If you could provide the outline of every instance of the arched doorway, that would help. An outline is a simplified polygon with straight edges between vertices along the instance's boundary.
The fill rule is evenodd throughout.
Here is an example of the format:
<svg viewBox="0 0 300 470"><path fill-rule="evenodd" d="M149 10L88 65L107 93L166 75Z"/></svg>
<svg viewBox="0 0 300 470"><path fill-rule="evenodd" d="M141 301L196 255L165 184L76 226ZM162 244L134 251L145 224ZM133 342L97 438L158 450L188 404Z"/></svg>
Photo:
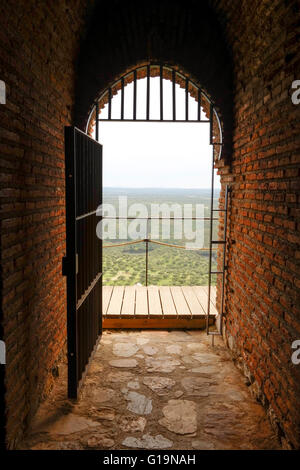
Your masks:
<svg viewBox="0 0 300 470"><path fill-rule="evenodd" d="M147 217L145 236L139 240L104 245L104 249L143 243L145 244L145 285L132 288L105 286L102 292L102 305L105 327L114 328L126 327L135 328L159 328L161 319L165 328L200 328L206 326L207 334L214 336L222 331L222 319L224 304L224 289L226 238L227 190L224 208L214 205L214 192L215 162L222 157L222 126L213 102L201 88L190 78L175 68L159 64L143 64L124 74L100 95L90 115L86 130L89 135L99 142L102 122L173 123L191 123L206 126L210 150L211 180L209 213L200 217L191 214L189 218L197 223L201 220L208 222L208 246L194 250L206 252L208 259L208 286L191 286L166 288L148 285L148 267L149 245L153 244L168 247L172 249L191 250L188 244L184 246L155 240L149 233L149 220L152 224L153 217ZM93 298L95 291L101 287L103 279L103 270L101 265L96 274L98 278L91 278L87 284L82 283L87 268L84 251L84 237L90 238L90 229L80 228L82 217L100 215L102 227L106 219L114 218L120 225L123 218L128 224L129 216L108 217L96 211L97 207L89 207L89 211L77 218L77 238L81 242L77 244L75 256L79 258L79 275L73 272L73 277L77 279L78 294L77 303L81 309L86 302L87 292ZM84 323L69 329L70 343L76 344L76 334L93 336L88 351L82 346L83 353L78 355L77 362L81 364L78 378L82 376L97 337ZM221 307L218 317L218 328L211 330L217 311L215 302L212 298L212 277L219 284ZM91 164L90 168L84 169L85 161L91 163L90 158L84 158L85 144L80 143L79 147L82 154L80 172L87 174L93 172L95 165ZM93 178L89 181L81 177L77 178L79 189L89 183L97 194L97 181ZM223 213L223 239L216 238L218 215ZM88 306L89 314L84 316L95 318L91 310L99 310L99 302L93 301ZM157 80L156 101L156 115L153 109L153 80ZM184 99L183 108L177 105L180 92ZM138 90L138 80L144 83L144 94ZM173 226L178 219L184 220L186 217L171 217ZM171 98L168 103L164 97L168 91ZM91 260L93 248L89 247L88 253ZM71 378L73 394L76 386ZM164 223L167 218L158 216ZM100 256L95 246L95 255ZM73 369L76 368L73 355ZM74 260L74 270L78 268ZM74 228L71 223L70 234ZM217 251L218 256L213 258ZM102 236L100 245L102 249ZM129 86L131 91L128 96Z"/></svg>

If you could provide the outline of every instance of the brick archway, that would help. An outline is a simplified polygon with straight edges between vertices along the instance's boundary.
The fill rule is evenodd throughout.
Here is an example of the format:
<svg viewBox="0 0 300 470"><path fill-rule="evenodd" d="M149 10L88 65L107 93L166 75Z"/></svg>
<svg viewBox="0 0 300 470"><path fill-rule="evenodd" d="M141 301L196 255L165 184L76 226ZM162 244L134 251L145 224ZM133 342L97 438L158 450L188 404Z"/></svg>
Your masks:
<svg viewBox="0 0 300 470"><path fill-rule="evenodd" d="M173 1L171 6L169 0L158 2L150 2L147 6L137 1L126 4L116 1L114 6L118 12L117 18L113 7L103 6L96 8L86 36L83 43L78 63L78 76L76 89L75 124L82 129L85 128L94 103L99 96L99 92L104 91L122 75L137 66L154 62L171 66L193 79L197 85L203 88L209 97L213 99L215 107L223 124L223 154L226 161L230 159L232 144L232 109L233 105L232 92L232 60L222 30L214 12L206 2L192 1L184 4L178 0ZM100 22L104 17L106 22Z"/></svg>
<svg viewBox="0 0 300 470"><path fill-rule="evenodd" d="M118 77L114 83L110 84L109 88L100 91L96 100L99 113L107 105L120 90L136 80L146 79L148 73L150 78L161 77L162 80L167 80L185 90L189 97L194 99L198 105L199 122L202 109L202 120L211 121L211 144L216 144L214 149L216 161L220 159L223 140L224 126L214 106L213 98L208 96L205 90L196 85L195 79L185 72L179 69L164 65L160 65L148 63L143 63L132 69L127 71L122 76ZM88 118L85 131L92 136L92 131L96 121L96 107L94 107L91 112ZM187 114L185 121L190 121ZM175 116L172 120L179 121ZM173 99L176 101L176 95ZM212 111L212 117L209 116ZM173 105L176 109L176 104Z"/></svg>

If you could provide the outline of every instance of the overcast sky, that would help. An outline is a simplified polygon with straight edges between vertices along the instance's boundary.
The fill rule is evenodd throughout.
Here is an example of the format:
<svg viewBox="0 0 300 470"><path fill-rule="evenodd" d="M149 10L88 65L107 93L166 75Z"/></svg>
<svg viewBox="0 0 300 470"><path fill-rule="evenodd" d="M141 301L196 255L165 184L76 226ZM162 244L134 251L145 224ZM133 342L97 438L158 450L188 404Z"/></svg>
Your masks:
<svg viewBox="0 0 300 470"><path fill-rule="evenodd" d="M101 122L99 126L100 141L103 145L103 183L105 187L119 187L146 188L150 187L163 188L209 188L211 184L211 160L212 148L209 144L209 124L203 123L175 123ZM150 79L151 98L150 107L150 118L159 119L159 77ZM146 79L137 80L137 118L145 118L146 110ZM164 118L172 119L172 83L164 79ZM176 114L179 119L185 119L185 91L176 84ZM125 87L125 105L124 118L132 118L132 108L133 82ZM112 118L120 118L120 91L112 100ZM189 114L191 119L196 119L197 113L197 103L191 96L189 102ZM100 116L107 117L107 105ZM219 178L215 176L215 185L219 188Z"/></svg>

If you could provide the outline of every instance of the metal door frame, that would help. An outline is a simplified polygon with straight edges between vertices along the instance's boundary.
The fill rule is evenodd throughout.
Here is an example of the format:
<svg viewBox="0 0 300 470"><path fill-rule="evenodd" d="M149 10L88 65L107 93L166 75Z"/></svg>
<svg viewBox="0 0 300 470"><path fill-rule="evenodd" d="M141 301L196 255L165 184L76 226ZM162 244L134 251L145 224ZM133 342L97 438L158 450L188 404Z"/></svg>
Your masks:
<svg viewBox="0 0 300 470"><path fill-rule="evenodd" d="M101 337L102 325L102 255L99 259L100 270L92 281L84 274L85 286L88 281L85 292L81 292L83 287L78 284L78 236L77 232L78 222L91 216L95 216L98 205L91 211L78 215L77 210L78 200L77 196L78 192L77 184L79 176L82 187L85 179L93 172L85 172L83 177L77 173L80 164L85 169L79 155L87 157L86 165L94 160L88 156L90 142L96 150L95 156L100 158L101 179L100 184L101 189L100 194L102 204L102 145L80 130L74 127L65 127L65 169L66 191L66 255L62 261L62 273L67 276L67 330L68 378L68 397L76 399L93 354ZM98 283L101 283L99 307L98 325L91 324L91 315L84 319L85 324L79 325L79 309L84 305L84 309L89 309L91 300L90 296ZM79 328L86 325L90 336L79 343ZM81 138L80 142L81 146L77 153L76 142L77 135ZM94 255L88 239L87 244L90 256ZM101 246L102 254L102 240L97 240ZM91 202L87 195L86 201ZM93 302L91 308L96 308ZM92 339L97 335L97 341ZM91 226L88 231L91 235ZM83 349L85 359L83 361Z"/></svg>

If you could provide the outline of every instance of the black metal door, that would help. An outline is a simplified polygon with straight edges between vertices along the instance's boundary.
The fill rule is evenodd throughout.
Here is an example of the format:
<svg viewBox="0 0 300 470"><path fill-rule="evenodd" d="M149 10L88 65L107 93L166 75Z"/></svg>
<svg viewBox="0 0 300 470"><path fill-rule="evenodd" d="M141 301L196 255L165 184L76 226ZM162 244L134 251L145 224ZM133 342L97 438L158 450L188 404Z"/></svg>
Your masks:
<svg viewBox="0 0 300 470"><path fill-rule="evenodd" d="M95 349L102 330L102 241L96 236L96 226L99 219L96 215L96 210L102 202L102 146L83 132L73 127L65 127L65 170L66 192L66 256L63 260L63 272L67 277L67 324L68 346L68 398L76 398L91 356Z"/></svg>

